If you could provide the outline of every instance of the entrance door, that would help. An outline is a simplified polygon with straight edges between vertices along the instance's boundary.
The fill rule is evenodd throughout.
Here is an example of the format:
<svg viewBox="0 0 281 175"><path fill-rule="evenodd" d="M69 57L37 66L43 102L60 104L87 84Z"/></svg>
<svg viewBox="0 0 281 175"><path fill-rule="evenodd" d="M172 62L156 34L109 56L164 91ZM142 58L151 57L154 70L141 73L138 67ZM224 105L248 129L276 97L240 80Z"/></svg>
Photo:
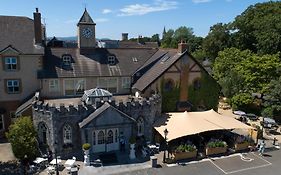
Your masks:
<svg viewBox="0 0 281 175"><path fill-rule="evenodd" d="M117 150L119 150L119 142L118 135L119 137L118 129L116 128L111 128L113 129L94 130L93 133L92 142L93 140L93 152L97 153L100 152L107 152Z"/></svg>

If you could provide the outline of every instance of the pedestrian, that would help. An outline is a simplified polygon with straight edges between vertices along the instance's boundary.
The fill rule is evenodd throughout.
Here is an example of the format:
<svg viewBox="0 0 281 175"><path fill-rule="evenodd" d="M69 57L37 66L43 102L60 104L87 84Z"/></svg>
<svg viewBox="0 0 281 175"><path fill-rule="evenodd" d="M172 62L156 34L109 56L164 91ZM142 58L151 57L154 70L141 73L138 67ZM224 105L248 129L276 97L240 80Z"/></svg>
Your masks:
<svg viewBox="0 0 281 175"><path fill-rule="evenodd" d="M262 140L262 142L260 144L258 152L259 152L259 155L263 155L265 148L266 145L264 140Z"/></svg>

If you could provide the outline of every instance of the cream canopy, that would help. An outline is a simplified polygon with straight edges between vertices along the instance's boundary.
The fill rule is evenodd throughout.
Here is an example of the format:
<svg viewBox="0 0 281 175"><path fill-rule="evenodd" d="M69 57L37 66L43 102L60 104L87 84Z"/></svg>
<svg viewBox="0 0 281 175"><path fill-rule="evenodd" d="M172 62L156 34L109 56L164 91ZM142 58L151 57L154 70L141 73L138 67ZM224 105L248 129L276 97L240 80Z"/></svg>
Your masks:
<svg viewBox="0 0 281 175"><path fill-rule="evenodd" d="M167 141L170 141L177 138L185 136L192 135L208 131L219 130L242 129L254 129L254 128L243 123L231 117L224 116L218 113L213 110L198 112L186 112L167 113L165 117L155 123L155 128L164 138L164 130L166 129L168 130Z"/></svg>

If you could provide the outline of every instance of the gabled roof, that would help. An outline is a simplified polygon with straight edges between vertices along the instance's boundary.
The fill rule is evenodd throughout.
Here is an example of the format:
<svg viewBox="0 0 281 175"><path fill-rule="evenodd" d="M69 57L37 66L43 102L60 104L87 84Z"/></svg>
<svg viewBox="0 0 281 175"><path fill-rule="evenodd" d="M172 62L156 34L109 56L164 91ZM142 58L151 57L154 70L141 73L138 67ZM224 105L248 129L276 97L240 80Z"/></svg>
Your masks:
<svg viewBox="0 0 281 175"><path fill-rule="evenodd" d="M90 49L84 52L84 55L80 54L80 50L77 48L48 48L45 53L44 64L44 70L39 74L39 78L50 78L65 77L72 78L76 77L113 76L132 76L134 72L146 62L158 49L108 49L102 48ZM73 61L71 65L71 69L65 69L62 65L62 61L61 56L64 54L70 54ZM108 55L114 55L116 59L116 65L108 65ZM132 58L137 58L137 61L136 61Z"/></svg>
<svg viewBox="0 0 281 175"><path fill-rule="evenodd" d="M95 25L94 21L92 19L86 9L85 7L85 10L83 14L78 23L78 25L81 24L94 24Z"/></svg>
<svg viewBox="0 0 281 175"><path fill-rule="evenodd" d="M128 119L134 121L132 122L136 122L136 120L135 119L131 117L119 110L112 106L107 102L105 102L105 103L91 114L81 122L79 123L79 127L82 128L88 124L94 119L99 116L104 112L110 108L121 114L122 116L128 118Z"/></svg>
<svg viewBox="0 0 281 175"><path fill-rule="evenodd" d="M11 45L16 49L23 54L43 54L44 52L44 48L38 45L34 45L34 23L32 19L26 17L12 16L0 16L0 50L2 50Z"/></svg>
<svg viewBox="0 0 281 175"><path fill-rule="evenodd" d="M142 91L144 90L151 84L156 80L167 70L177 61L181 58L181 56L185 54L187 52L185 52L181 54L177 53L177 50L169 50L166 54L162 55L154 65L143 75L139 78L133 86L132 88L138 89L138 90Z"/></svg>

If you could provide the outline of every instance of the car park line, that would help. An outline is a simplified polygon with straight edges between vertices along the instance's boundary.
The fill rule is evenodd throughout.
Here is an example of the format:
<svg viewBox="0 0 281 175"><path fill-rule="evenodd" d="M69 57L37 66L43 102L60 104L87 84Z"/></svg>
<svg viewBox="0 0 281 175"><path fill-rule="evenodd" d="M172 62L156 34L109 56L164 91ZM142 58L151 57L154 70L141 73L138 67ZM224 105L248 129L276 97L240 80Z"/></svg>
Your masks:
<svg viewBox="0 0 281 175"><path fill-rule="evenodd" d="M213 159L209 159L209 160L211 163L225 174L231 174L244 171L249 170L260 168L272 165L272 163L259 156L255 155L257 154L251 153L252 154L256 157L266 162L266 164L257 166L249 167L250 168L245 168L237 170L227 172L221 168L221 167L214 163L215 162L211 160ZM242 161L242 156L240 153L241 159ZM228 157L223 157L226 158Z"/></svg>

